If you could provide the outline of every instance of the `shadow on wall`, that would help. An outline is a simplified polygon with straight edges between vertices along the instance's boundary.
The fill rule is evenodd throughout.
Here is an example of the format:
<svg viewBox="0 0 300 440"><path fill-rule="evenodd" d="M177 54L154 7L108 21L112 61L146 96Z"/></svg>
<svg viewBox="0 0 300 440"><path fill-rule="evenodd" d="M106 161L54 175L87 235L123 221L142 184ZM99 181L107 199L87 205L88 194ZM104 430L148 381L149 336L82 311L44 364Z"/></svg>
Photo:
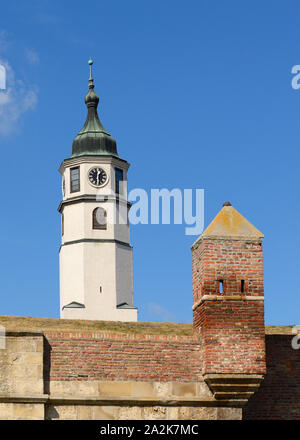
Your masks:
<svg viewBox="0 0 300 440"><path fill-rule="evenodd" d="M43 373L44 389L44 393L49 395L50 391L50 378L51 358L51 347L44 335L43 337L43 351L44 355L43 360Z"/></svg>
<svg viewBox="0 0 300 440"><path fill-rule="evenodd" d="M296 350L292 348L291 343L293 335L266 335L266 351L267 373L259 389L250 399L247 405L243 410L243 419L247 420L268 419L280 419L284 420L293 419L300 419L300 350Z"/></svg>

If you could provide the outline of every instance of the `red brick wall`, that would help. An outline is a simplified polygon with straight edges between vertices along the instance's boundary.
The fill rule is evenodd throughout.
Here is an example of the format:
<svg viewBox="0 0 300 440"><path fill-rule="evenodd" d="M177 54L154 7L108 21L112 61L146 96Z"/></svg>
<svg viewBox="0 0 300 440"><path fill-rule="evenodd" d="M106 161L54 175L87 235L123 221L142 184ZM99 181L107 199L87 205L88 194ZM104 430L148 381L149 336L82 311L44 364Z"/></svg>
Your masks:
<svg viewBox="0 0 300 440"><path fill-rule="evenodd" d="M105 335L71 334L62 334L44 333L50 346L50 380L116 380L155 381L165 382L170 381L202 381L199 341L197 337L167 336L156 336L116 334Z"/></svg>
<svg viewBox="0 0 300 440"><path fill-rule="evenodd" d="M201 333L202 349L203 374L218 373L223 374L228 373L263 374L265 370L265 349L264 308L263 301L246 299L246 296L263 296L263 260L261 244L257 241L210 239L204 239L193 251L193 292L195 309L193 319L194 330ZM197 305L204 295L218 295L219 299L211 300L206 299ZM243 299L235 300L228 300L225 296L239 296ZM223 280L223 294L219 290L219 280ZM241 284L242 279L244 283L244 290L242 293Z"/></svg>
<svg viewBox="0 0 300 440"><path fill-rule="evenodd" d="M300 350L294 350L291 346L291 341L294 335L266 335L266 349L267 371L266 375L259 388L243 410L243 419L280 419L285 420L289 419L300 420Z"/></svg>
<svg viewBox="0 0 300 440"><path fill-rule="evenodd" d="M214 294L219 294L219 280L224 280L223 287L224 294L232 295L241 294L241 280L245 280L245 286L244 295L264 295L263 278L263 264L262 247L259 242L250 242L239 240L218 240L206 239L201 242L197 248L193 250L193 289L194 303L198 301L203 295Z"/></svg>
<svg viewBox="0 0 300 440"><path fill-rule="evenodd" d="M198 306L194 312L194 325L196 329L200 328L201 335L203 363L203 373L229 373L264 374L265 370L264 311L263 301L213 301L209 300Z"/></svg>

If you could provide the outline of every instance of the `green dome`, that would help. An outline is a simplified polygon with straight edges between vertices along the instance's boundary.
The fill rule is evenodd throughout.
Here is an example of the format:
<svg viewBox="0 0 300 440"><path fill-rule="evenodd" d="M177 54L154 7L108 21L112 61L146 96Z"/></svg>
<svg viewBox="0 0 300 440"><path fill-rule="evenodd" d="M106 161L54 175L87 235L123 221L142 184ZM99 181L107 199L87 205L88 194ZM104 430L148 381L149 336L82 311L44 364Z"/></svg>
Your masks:
<svg viewBox="0 0 300 440"><path fill-rule="evenodd" d="M101 123L98 114L97 109L99 102L99 96L94 91L94 85L91 71L90 69L89 91L85 97L85 103L88 109L87 119L83 127L73 141L72 150L72 157L82 156L83 155L109 155L118 156L116 141L105 129ZM91 70L92 63L89 62Z"/></svg>

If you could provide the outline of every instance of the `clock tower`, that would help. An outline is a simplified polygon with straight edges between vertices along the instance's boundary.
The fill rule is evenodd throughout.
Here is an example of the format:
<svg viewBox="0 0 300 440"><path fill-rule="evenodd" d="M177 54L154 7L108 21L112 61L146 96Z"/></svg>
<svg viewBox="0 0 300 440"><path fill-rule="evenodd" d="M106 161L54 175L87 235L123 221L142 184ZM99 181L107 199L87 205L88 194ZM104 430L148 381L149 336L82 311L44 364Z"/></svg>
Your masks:
<svg viewBox="0 0 300 440"><path fill-rule="evenodd" d="M99 320L137 321L137 310L133 302L132 248L130 244L129 235L128 212L130 205L127 201L127 171L130 163L119 157L115 140L103 127L97 113L99 98L95 92L92 74L92 60L90 60L89 90L85 98L87 109L87 118L83 128L74 139L71 156L63 161L59 169L62 176L62 185L63 197L59 207L62 223L62 243L60 249L60 318Z"/></svg>

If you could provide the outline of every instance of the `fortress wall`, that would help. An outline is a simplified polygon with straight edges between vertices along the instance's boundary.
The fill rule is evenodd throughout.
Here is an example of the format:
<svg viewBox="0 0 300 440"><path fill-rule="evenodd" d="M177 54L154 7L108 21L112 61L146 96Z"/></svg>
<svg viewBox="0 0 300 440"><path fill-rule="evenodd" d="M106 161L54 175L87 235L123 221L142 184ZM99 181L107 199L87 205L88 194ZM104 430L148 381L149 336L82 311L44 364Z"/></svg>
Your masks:
<svg viewBox="0 0 300 440"><path fill-rule="evenodd" d="M266 334L267 366L267 373L262 383L247 405L242 409L244 402L218 401L202 378L200 342L198 337L184 336L79 332L26 332L16 331L6 333L5 347L0 350L0 419L143 419L241 419L243 414L243 419L300 419L300 351L291 347L292 334Z"/></svg>
<svg viewBox="0 0 300 440"><path fill-rule="evenodd" d="M291 342L294 335L290 334L266 334L266 352L267 372L264 379L256 393L250 399L247 405L243 411L243 419L287 419L300 420L300 349L296 350L292 348Z"/></svg>
<svg viewBox="0 0 300 440"><path fill-rule="evenodd" d="M0 350L0 419L49 419L53 420L70 419L225 419L241 419L241 408L224 402L220 405L213 397L207 385L202 379L199 338L191 336L68 332L48 332L34 333L17 331L6 335L6 347Z"/></svg>
<svg viewBox="0 0 300 440"><path fill-rule="evenodd" d="M44 351L44 338L42 334L36 333L11 332L6 334L5 341L5 346L0 349L0 419L44 419L44 406L43 402L44 388L44 371L43 367ZM29 398L30 403L25 403L27 398ZM31 399L32 395L35 398Z"/></svg>

